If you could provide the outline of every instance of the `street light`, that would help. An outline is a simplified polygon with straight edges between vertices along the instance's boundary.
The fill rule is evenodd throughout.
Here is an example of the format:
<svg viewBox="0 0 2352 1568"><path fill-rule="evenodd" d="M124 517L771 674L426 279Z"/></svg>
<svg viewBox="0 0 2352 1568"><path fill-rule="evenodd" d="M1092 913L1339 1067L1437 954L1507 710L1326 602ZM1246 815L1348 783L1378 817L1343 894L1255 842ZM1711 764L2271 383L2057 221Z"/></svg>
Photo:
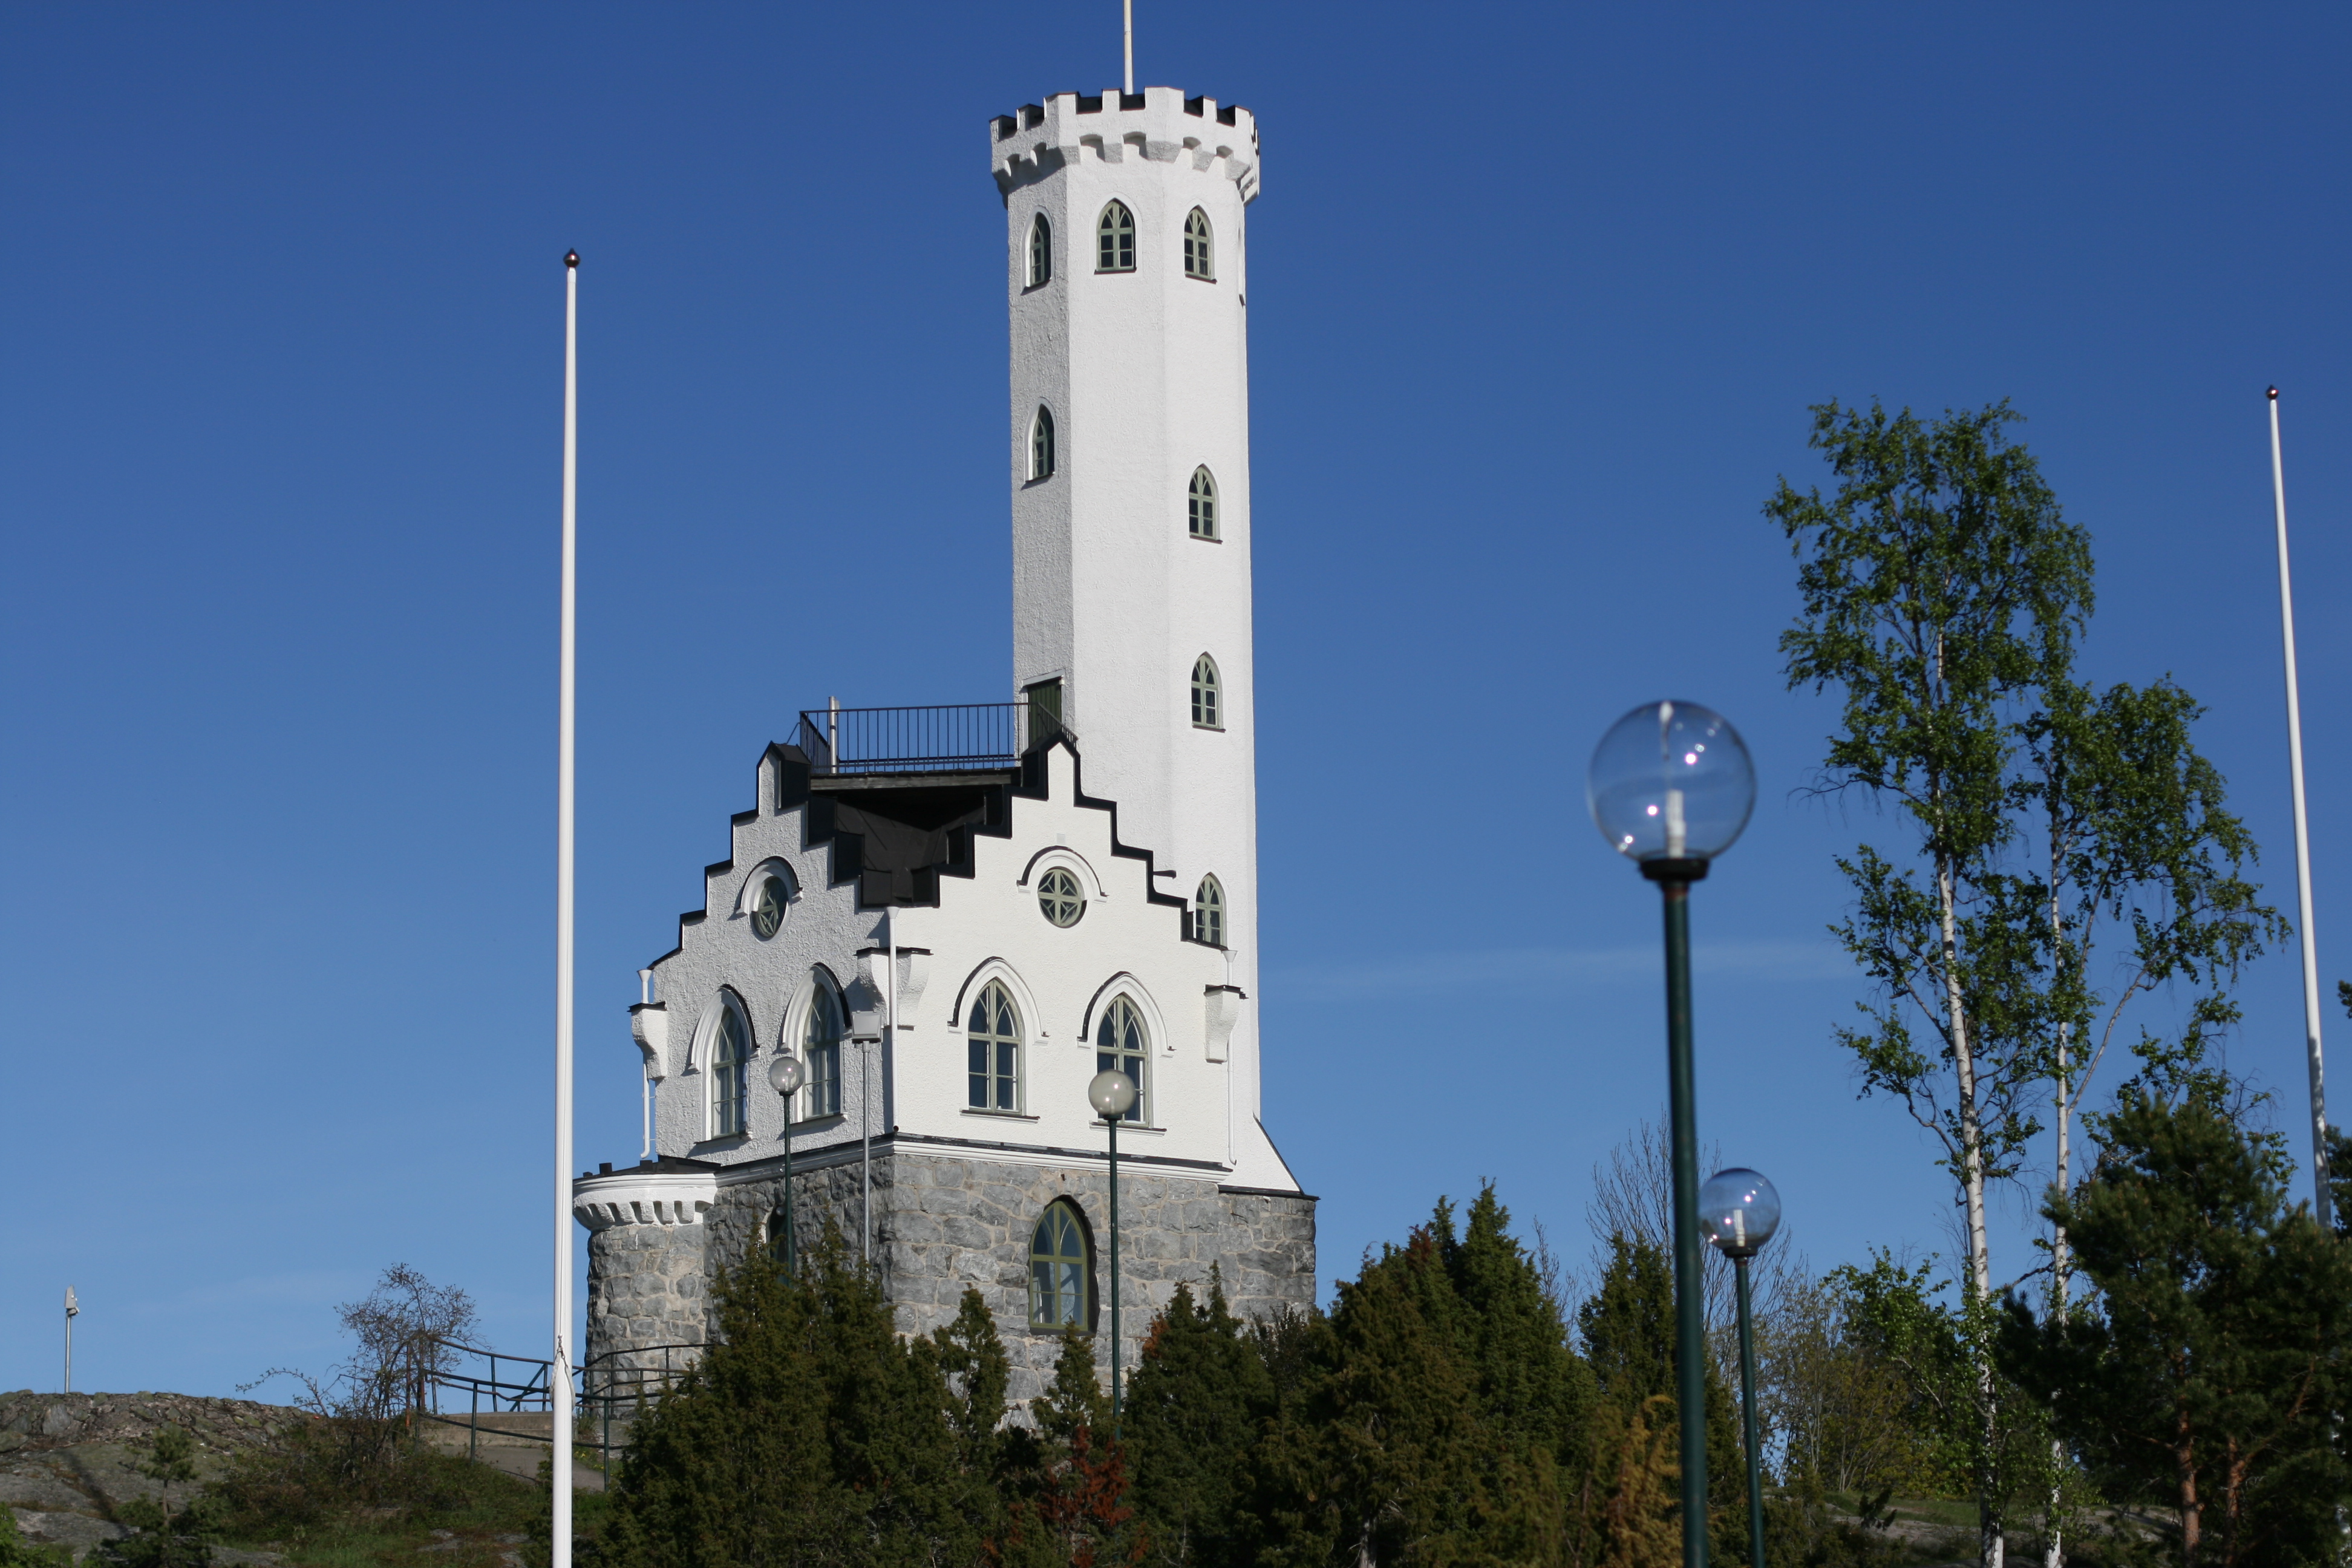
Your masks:
<svg viewBox="0 0 2352 1568"><path fill-rule="evenodd" d="M782 1210L784 1221L783 1245L786 1277L794 1275L796 1258L793 1186L791 1098L803 1082L804 1070L801 1060L789 1050L780 1049L767 1072L770 1084L779 1095L782 1106L784 1125L782 1133L784 1169Z"/></svg>
<svg viewBox="0 0 2352 1568"><path fill-rule="evenodd" d="M1760 1484L1760 1456L1754 1390L1754 1360L1750 1310L1749 1261L1776 1233L1782 1211L1777 1192L1768 1179L1751 1169L1734 1167L1710 1176L1700 1194L1700 1207L1713 1245L1735 1266L1741 1365L1743 1420L1749 1504L1751 1568L1764 1568L1765 1534Z"/></svg>
<svg viewBox="0 0 2352 1568"><path fill-rule="evenodd" d="M1108 1129L1111 1333L1111 1386L1113 1416L1116 1423L1120 1412L1122 1398L1119 1273L1119 1239L1117 1127L1138 1098L1135 1084L1117 1069L1107 1069L1095 1076L1087 1089L1089 1105L1103 1118Z"/></svg>
<svg viewBox="0 0 2352 1568"><path fill-rule="evenodd" d="M1677 1380L1685 1568L1706 1568L1706 1459L1705 1429L1703 1289L1693 1075L1687 900L1690 885L1706 876L1709 861L1735 842L1753 806L1755 775L1745 747L1726 719L1696 704L1663 701L1638 707L1614 724L1598 744L1588 769L1588 805L1596 825L1615 849L1639 863L1643 876L1660 885L1664 917L1677 1323Z"/></svg>

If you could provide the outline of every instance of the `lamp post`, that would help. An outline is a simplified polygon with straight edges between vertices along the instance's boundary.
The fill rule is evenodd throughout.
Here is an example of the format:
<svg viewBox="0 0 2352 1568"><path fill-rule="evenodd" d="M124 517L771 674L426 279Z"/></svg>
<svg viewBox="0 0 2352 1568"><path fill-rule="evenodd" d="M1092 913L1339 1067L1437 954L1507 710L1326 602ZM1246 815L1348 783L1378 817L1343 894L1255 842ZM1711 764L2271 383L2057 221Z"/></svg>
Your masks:
<svg viewBox="0 0 2352 1568"><path fill-rule="evenodd" d="M780 1048L767 1073L770 1084L779 1095L783 1113L783 1258L787 1279L794 1276L796 1258L793 1184L792 1115L791 1098L803 1082L804 1070L801 1060L789 1050Z"/></svg>
<svg viewBox="0 0 2352 1568"><path fill-rule="evenodd" d="M1775 1234L1781 1216L1781 1205L1771 1183L1754 1170L1734 1167L1710 1176L1701 1192L1700 1205L1712 1244L1733 1262L1736 1273L1744 1436L1748 1473L1751 1568L1764 1568L1765 1538L1760 1481L1760 1453L1754 1389L1755 1379L1748 1267L1751 1259Z"/></svg>
<svg viewBox="0 0 2352 1568"><path fill-rule="evenodd" d="M69 1394L71 1390L72 1350L72 1322L79 1310L75 1289L68 1284L64 1298L65 1333L64 1384L63 1392Z"/></svg>
<svg viewBox="0 0 2352 1568"><path fill-rule="evenodd" d="M1690 885L1706 877L1710 860L1736 841L1753 806L1755 775L1745 747L1727 720L1696 704L1663 701L1639 707L1613 724L1596 748L1588 769L1588 805L1596 825L1616 850L1639 863L1643 877L1659 884L1664 904L1677 1331L1677 1391L1680 1433L1684 1565L1706 1568L1706 1464L1704 1392L1703 1279L1693 1075L1687 900Z"/></svg>
<svg viewBox="0 0 2352 1568"><path fill-rule="evenodd" d="M1108 1208L1110 1240L1111 1360L1111 1399L1115 1424L1119 1415L1122 1402L1119 1271L1119 1239L1117 1127L1138 1097L1135 1084L1117 1069L1107 1069L1097 1074L1088 1086L1087 1098L1093 1109L1103 1117L1108 1131L1109 1167Z"/></svg>

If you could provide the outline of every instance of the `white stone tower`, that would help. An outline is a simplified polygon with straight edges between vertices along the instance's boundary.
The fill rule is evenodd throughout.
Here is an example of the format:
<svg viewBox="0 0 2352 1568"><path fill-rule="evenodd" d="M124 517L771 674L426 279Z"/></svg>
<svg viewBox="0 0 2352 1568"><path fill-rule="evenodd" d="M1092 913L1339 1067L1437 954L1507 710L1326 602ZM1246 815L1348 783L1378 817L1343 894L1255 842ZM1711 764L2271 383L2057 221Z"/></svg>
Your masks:
<svg viewBox="0 0 2352 1568"><path fill-rule="evenodd" d="M1162 891L1192 900L1208 877L1220 886L1232 984L1255 997L1257 953L1245 210L1259 190L1257 131L1249 110L1156 86L1139 93L1059 94L992 122L992 164L1006 208L1015 680L1025 694L1055 700L1077 739L1087 794L1117 801L1120 840L1154 851ZM1236 1111L1254 1119L1259 1109L1255 1006L1234 1045ZM1214 690L1196 692L1204 657Z"/></svg>

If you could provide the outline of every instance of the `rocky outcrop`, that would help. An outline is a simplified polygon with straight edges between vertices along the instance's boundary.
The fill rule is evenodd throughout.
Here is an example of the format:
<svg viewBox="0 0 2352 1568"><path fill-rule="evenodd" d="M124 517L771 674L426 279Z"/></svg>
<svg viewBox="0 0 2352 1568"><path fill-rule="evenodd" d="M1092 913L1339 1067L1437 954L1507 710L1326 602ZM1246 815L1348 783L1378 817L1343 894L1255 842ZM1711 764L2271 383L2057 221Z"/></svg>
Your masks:
<svg viewBox="0 0 2352 1568"><path fill-rule="evenodd" d="M54 1394L22 1391L0 1395L0 1504L13 1508L21 1533L33 1544L66 1544L80 1559L103 1542L129 1533L116 1520L121 1507L135 1498L158 1496L163 1489L136 1468L144 1461L143 1445L164 1425L184 1426L195 1440L199 1484L218 1473L238 1449L267 1442L276 1432L304 1418L298 1410L245 1400L200 1397L165 1393ZM217 1551L216 1559L226 1563L273 1562L267 1554Z"/></svg>

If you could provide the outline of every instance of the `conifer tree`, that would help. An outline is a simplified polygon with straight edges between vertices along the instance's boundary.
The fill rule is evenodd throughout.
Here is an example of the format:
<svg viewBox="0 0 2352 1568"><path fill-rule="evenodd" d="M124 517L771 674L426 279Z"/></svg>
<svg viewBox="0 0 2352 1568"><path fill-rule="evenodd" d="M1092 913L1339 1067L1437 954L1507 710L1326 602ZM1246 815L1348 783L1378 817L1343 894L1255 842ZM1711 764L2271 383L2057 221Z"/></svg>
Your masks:
<svg viewBox="0 0 2352 1568"><path fill-rule="evenodd" d="M1197 1304L1188 1285L1180 1283L1169 1306L1154 1319L1127 1391L1120 1433L1136 1478L1133 1495L1150 1544L1149 1561L1178 1567L1222 1568L1252 1561L1255 1544L1238 1527L1237 1511L1248 1477L1251 1448L1275 1407L1274 1385L1255 1342L1229 1310L1219 1271L1213 1268L1206 1306Z"/></svg>
<svg viewBox="0 0 2352 1568"><path fill-rule="evenodd" d="M2286 1159L2275 1137L2239 1127L2210 1079L2170 1101L2139 1084L2126 1087L2114 1111L2094 1121L2104 1159L2074 1194L2052 1196L2049 1215L2070 1228L2083 1269L2098 1289L2095 1304L2063 1319L2011 1300L2002 1339L2003 1357L2021 1382L2053 1402L2061 1428L2118 1500L2159 1502L2177 1510L2179 1559L2184 1566L2333 1562L2341 1549L2337 1510L2352 1500L2338 1424L2352 1389L2352 1247L2320 1228L2306 1207L2285 1202Z"/></svg>
<svg viewBox="0 0 2352 1568"><path fill-rule="evenodd" d="M1028 1446L1030 1470L1012 1479L1022 1494L1012 1504L1005 1534L991 1546L990 1560L1006 1568L1099 1568L1143 1563L1149 1543L1129 1499L1129 1482L1122 1451L1113 1433L1111 1410L1098 1374L1090 1335L1075 1329L1066 1333L1048 1392L1030 1403L1035 1436Z"/></svg>

